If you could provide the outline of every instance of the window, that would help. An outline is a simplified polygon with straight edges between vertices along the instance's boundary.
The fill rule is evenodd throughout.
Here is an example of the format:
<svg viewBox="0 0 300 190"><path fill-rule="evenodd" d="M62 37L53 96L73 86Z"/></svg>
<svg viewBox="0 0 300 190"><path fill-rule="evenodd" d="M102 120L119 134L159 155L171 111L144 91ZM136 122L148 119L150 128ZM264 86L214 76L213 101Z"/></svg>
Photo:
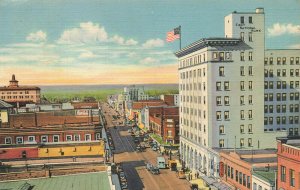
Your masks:
<svg viewBox="0 0 300 190"><path fill-rule="evenodd" d="M254 53L250 52L249 53L249 61L251 61L253 60L252 57L253 59L252 54Z"/></svg>
<svg viewBox="0 0 300 190"><path fill-rule="evenodd" d="M277 65L280 65L281 63L281 58L279 56L277 59Z"/></svg>
<svg viewBox="0 0 300 190"><path fill-rule="evenodd" d="M244 96L240 96L240 104L243 105L244 105Z"/></svg>
<svg viewBox="0 0 300 190"><path fill-rule="evenodd" d="M247 175L243 174L243 186L247 187L246 186L246 176Z"/></svg>
<svg viewBox="0 0 300 190"><path fill-rule="evenodd" d="M257 190L257 185L254 181L253 186L253 190Z"/></svg>
<svg viewBox="0 0 300 190"><path fill-rule="evenodd" d="M279 69L277 69L277 75L279 78L281 74L281 70Z"/></svg>
<svg viewBox="0 0 300 190"><path fill-rule="evenodd" d="M241 32L240 35L241 40L244 41L244 32Z"/></svg>
<svg viewBox="0 0 300 190"><path fill-rule="evenodd" d="M294 122L293 120L293 116L290 116L289 119L289 124L293 124Z"/></svg>
<svg viewBox="0 0 300 190"><path fill-rule="evenodd" d="M96 133L96 137L95 140L100 140L101 138L101 133Z"/></svg>
<svg viewBox="0 0 300 190"><path fill-rule="evenodd" d="M217 91L221 91L221 82L216 82L216 89Z"/></svg>
<svg viewBox="0 0 300 190"><path fill-rule="evenodd" d="M277 101L281 101L281 94L279 93L276 94L276 99Z"/></svg>
<svg viewBox="0 0 300 190"><path fill-rule="evenodd" d="M267 65L268 63L268 58L265 58L264 60L264 64Z"/></svg>
<svg viewBox="0 0 300 190"><path fill-rule="evenodd" d="M242 174L243 173L239 172L239 183L242 184Z"/></svg>
<svg viewBox="0 0 300 190"><path fill-rule="evenodd" d="M243 135L244 131L244 125L240 125L240 133L242 133Z"/></svg>
<svg viewBox="0 0 300 190"><path fill-rule="evenodd" d="M224 67L219 67L219 76L224 76Z"/></svg>
<svg viewBox="0 0 300 190"><path fill-rule="evenodd" d="M252 95L249 95L248 98L248 102L250 105L253 104Z"/></svg>
<svg viewBox="0 0 300 190"><path fill-rule="evenodd" d="M271 68L269 71L269 77L273 77L273 70Z"/></svg>
<svg viewBox="0 0 300 190"><path fill-rule="evenodd" d="M293 77L294 75L294 69L290 69L290 76Z"/></svg>
<svg viewBox="0 0 300 190"><path fill-rule="evenodd" d="M224 114L224 118L225 120L229 120L230 118L229 111L225 111Z"/></svg>
<svg viewBox="0 0 300 190"><path fill-rule="evenodd" d="M35 136L28 136L28 142L35 142Z"/></svg>
<svg viewBox="0 0 300 190"><path fill-rule="evenodd" d="M248 69L248 73L251 77L253 74L253 67L251 66L250 65Z"/></svg>
<svg viewBox="0 0 300 190"><path fill-rule="evenodd" d="M246 75L244 73L244 66L241 66L240 69L240 75L242 76Z"/></svg>
<svg viewBox="0 0 300 190"><path fill-rule="evenodd" d="M286 93L282 93L282 101L286 101Z"/></svg>
<svg viewBox="0 0 300 190"><path fill-rule="evenodd" d="M217 120L221 120L221 111L217 111L216 114L216 118Z"/></svg>
<svg viewBox="0 0 300 190"><path fill-rule="evenodd" d="M66 141L72 141L72 135L66 135Z"/></svg>
<svg viewBox="0 0 300 190"><path fill-rule="evenodd" d="M299 57L296 57L296 65L299 65Z"/></svg>
<svg viewBox="0 0 300 190"><path fill-rule="evenodd" d="M47 135L43 135L42 137L41 135L41 142L44 143L48 142L48 136Z"/></svg>
<svg viewBox="0 0 300 190"><path fill-rule="evenodd" d="M213 55L213 60L216 60L214 61L218 60L218 53L217 52L213 52L212 57Z"/></svg>
<svg viewBox="0 0 300 190"><path fill-rule="evenodd" d="M290 60L290 65L293 65L294 63L294 57L291 57Z"/></svg>
<svg viewBox="0 0 300 190"><path fill-rule="evenodd" d="M220 139L219 142L219 146L220 148L224 148L224 139Z"/></svg>
<svg viewBox="0 0 300 190"><path fill-rule="evenodd" d="M230 81L225 81L224 84L224 90L228 90L226 91L230 90L229 87L230 89L229 82Z"/></svg>
<svg viewBox="0 0 300 190"><path fill-rule="evenodd" d="M244 81L240 81L240 90L243 91L245 90Z"/></svg>
<svg viewBox="0 0 300 190"><path fill-rule="evenodd" d="M273 117L269 117L269 125L273 125Z"/></svg>
<svg viewBox="0 0 300 190"><path fill-rule="evenodd" d="M282 81L282 89L286 89L286 85L287 87L286 82L286 81Z"/></svg>
<svg viewBox="0 0 300 190"><path fill-rule="evenodd" d="M286 77L286 69L282 69L282 77Z"/></svg>
<svg viewBox="0 0 300 190"><path fill-rule="evenodd" d="M22 144L23 142L23 137L16 137L16 144Z"/></svg>
<svg viewBox="0 0 300 190"><path fill-rule="evenodd" d="M290 81L290 89L293 89L294 87L294 81Z"/></svg>
<svg viewBox="0 0 300 190"><path fill-rule="evenodd" d="M281 177L280 175L281 182L285 182L286 180L286 167L285 166L281 166L280 169Z"/></svg>
<svg viewBox="0 0 300 190"><path fill-rule="evenodd" d="M235 177L236 175L236 182L238 182L238 172L239 171L235 170L235 175L236 173Z"/></svg>
<svg viewBox="0 0 300 190"><path fill-rule="evenodd" d="M240 52L240 60L242 61L246 60L244 58L244 52Z"/></svg>
<svg viewBox="0 0 300 190"><path fill-rule="evenodd" d="M249 81L249 90L253 90L253 88L252 81Z"/></svg>
<svg viewBox="0 0 300 190"><path fill-rule="evenodd" d="M248 138L248 147L252 147L252 138Z"/></svg>
<svg viewBox="0 0 300 190"><path fill-rule="evenodd" d="M282 60L282 64L285 65L286 65L286 57L283 57Z"/></svg>
<svg viewBox="0 0 300 190"><path fill-rule="evenodd" d="M59 135L54 135L53 138L53 142L59 142Z"/></svg>
<svg viewBox="0 0 300 190"><path fill-rule="evenodd" d="M248 117L250 120L253 119L252 110L248 110Z"/></svg>
<svg viewBox="0 0 300 190"><path fill-rule="evenodd" d="M5 144L12 144L12 138L10 137L5 137Z"/></svg>
<svg viewBox="0 0 300 190"><path fill-rule="evenodd" d="M264 89L268 89L268 82L266 80L264 83Z"/></svg>
<svg viewBox="0 0 300 190"><path fill-rule="evenodd" d="M240 23L243 24L244 24L244 16L241 16L240 19Z"/></svg>
<svg viewBox="0 0 300 190"><path fill-rule="evenodd" d="M279 125L281 120L281 118L280 117L276 117L276 121L277 125Z"/></svg>
<svg viewBox="0 0 300 190"><path fill-rule="evenodd" d="M85 141L91 141L91 134L85 134Z"/></svg>
<svg viewBox="0 0 300 190"><path fill-rule="evenodd" d="M244 114L244 110L241 110L240 113L240 119L243 120L245 119Z"/></svg>
<svg viewBox="0 0 300 190"><path fill-rule="evenodd" d="M273 94L271 93L269 93L269 101L273 101Z"/></svg>
<svg viewBox="0 0 300 190"><path fill-rule="evenodd" d="M264 77L268 77L268 70L266 68L264 71Z"/></svg>
<svg viewBox="0 0 300 190"><path fill-rule="evenodd" d="M229 96L225 96L224 99L224 103L225 105L229 105Z"/></svg>
<svg viewBox="0 0 300 190"><path fill-rule="evenodd" d="M295 171L291 169L290 170L289 174L290 172L290 186L295 187Z"/></svg>
<svg viewBox="0 0 300 190"><path fill-rule="evenodd" d="M250 176L247 176L247 188L250 189Z"/></svg>
<svg viewBox="0 0 300 190"><path fill-rule="evenodd" d="M248 133L252 133L252 124L248 124Z"/></svg>
<svg viewBox="0 0 300 190"><path fill-rule="evenodd" d="M299 69L296 69L295 72L296 77L299 77Z"/></svg>
<svg viewBox="0 0 300 190"><path fill-rule="evenodd" d="M244 138L241 138L240 141L240 147L244 147Z"/></svg>
<svg viewBox="0 0 300 190"><path fill-rule="evenodd" d="M251 25L253 23L252 18L252 16L250 16L249 15L248 20Z"/></svg>
<svg viewBox="0 0 300 190"><path fill-rule="evenodd" d="M224 127L224 125L220 125L219 128L219 134L225 134Z"/></svg>
<svg viewBox="0 0 300 190"><path fill-rule="evenodd" d="M248 34L249 38L249 42L252 42L253 41L252 32L249 32ZM265 63L266 63L266 62L265 61Z"/></svg>

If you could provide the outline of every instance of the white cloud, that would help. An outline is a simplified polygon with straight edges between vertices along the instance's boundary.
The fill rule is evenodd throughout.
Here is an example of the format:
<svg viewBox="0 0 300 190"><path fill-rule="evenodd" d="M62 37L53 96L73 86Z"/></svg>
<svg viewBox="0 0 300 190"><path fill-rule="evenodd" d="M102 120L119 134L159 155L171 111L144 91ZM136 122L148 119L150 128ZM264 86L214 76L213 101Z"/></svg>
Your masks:
<svg viewBox="0 0 300 190"><path fill-rule="evenodd" d="M151 39L146 41L142 46L145 48L161 47L165 46L164 45L164 41L158 38L156 39Z"/></svg>
<svg viewBox="0 0 300 190"><path fill-rule="evenodd" d="M298 34L299 36L300 32L300 25L294 25L290 23L289 24L285 24L275 23L272 27L267 29L268 31L268 35L271 36L279 36L285 34Z"/></svg>
<svg viewBox="0 0 300 190"><path fill-rule="evenodd" d="M75 44L77 43L90 44L102 42L112 42L121 45L128 45L128 46L132 45L136 45L139 43L138 42L132 39L128 39L128 40L124 39L123 37L118 35L114 35L113 37L109 37L109 35L106 31L104 27L99 25L100 24L89 22L83 22L85 23L80 23L80 26L76 28L69 29L64 31L60 37L57 42L61 44Z"/></svg>
<svg viewBox="0 0 300 190"><path fill-rule="evenodd" d="M80 59L84 59L95 58L96 56L93 52L87 51L86 52L82 52L79 56Z"/></svg>
<svg viewBox="0 0 300 190"><path fill-rule="evenodd" d="M36 42L43 42L47 40L47 34L44 32L40 30L34 33L30 33L26 38L27 41Z"/></svg>
<svg viewBox="0 0 300 190"><path fill-rule="evenodd" d="M145 58L141 60L140 59L140 64L145 64L147 65L152 64L156 64L160 62L158 60L151 57L147 57Z"/></svg>
<svg viewBox="0 0 300 190"><path fill-rule="evenodd" d="M79 27L67 30L65 30L58 41L58 43L72 44L73 43L87 43L104 42L108 40L108 35L104 27L99 26L99 24L95 24L91 22L86 22L84 23L80 23L80 25Z"/></svg>

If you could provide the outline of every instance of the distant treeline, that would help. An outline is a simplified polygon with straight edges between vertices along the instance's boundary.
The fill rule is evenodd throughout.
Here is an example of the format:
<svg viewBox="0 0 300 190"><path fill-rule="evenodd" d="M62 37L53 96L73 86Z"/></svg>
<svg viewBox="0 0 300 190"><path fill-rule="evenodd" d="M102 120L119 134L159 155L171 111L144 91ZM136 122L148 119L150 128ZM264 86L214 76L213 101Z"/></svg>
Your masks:
<svg viewBox="0 0 300 190"><path fill-rule="evenodd" d="M122 88L114 89L99 89L97 90L93 89L91 90L87 88L83 89L83 88L76 90L65 90L62 88L56 89L54 88L50 90L48 88L46 91L42 91L42 101L48 101L52 103L58 103L67 102L75 100L84 101L94 101L92 100L101 101L105 101L107 100L107 96L114 94L122 93L123 89ZM157 86L159 85L155 86L151 86L151 88L149 88L145 87L145 92L151 96L158 96L162 94L178 94L178 90L177 85L165 86L167 85Z"/></svg>

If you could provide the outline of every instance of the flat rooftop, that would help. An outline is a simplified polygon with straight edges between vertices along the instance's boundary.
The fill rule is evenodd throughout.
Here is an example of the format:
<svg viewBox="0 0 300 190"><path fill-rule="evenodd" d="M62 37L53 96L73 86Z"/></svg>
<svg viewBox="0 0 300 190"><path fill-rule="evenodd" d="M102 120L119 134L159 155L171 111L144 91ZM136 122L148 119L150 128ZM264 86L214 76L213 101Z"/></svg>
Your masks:
<svg viewBox="0 0 300 190"><path fill-rule="evenodd" d="M89 173L70 175L61 176L57 176L50 178L27 179L27 180L12 181L0 182L0 190L12 190L19 189L30 190L28 189L37 190L110 190L110 186L107 172L95 172L93 173Z"/></svg>

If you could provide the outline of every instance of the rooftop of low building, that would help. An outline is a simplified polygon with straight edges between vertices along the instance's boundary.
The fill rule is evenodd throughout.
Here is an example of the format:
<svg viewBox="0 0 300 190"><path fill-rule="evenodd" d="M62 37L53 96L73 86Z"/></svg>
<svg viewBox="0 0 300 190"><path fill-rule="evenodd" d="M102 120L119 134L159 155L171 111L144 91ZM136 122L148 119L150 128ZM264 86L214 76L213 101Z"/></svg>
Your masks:
<svg viewBox="0 0 300 190"><path fill-rule="evenodd" d="M29 190L27 189L36 190L56 190L60 189L69 190L99 190L97 189L106 190L111 190L107 172L92 172L94 173L89 173L70 175L61 176L57 176L49 178L42 178L32 179L13 181L8 181L0 182L1 189L20 189Z"/></svg>
<svg viewBox="0 0 300 190"><path fill-rule="evenodd" d="M14 106L2 100L0 100L0 108L11 108Z"/></svg>

